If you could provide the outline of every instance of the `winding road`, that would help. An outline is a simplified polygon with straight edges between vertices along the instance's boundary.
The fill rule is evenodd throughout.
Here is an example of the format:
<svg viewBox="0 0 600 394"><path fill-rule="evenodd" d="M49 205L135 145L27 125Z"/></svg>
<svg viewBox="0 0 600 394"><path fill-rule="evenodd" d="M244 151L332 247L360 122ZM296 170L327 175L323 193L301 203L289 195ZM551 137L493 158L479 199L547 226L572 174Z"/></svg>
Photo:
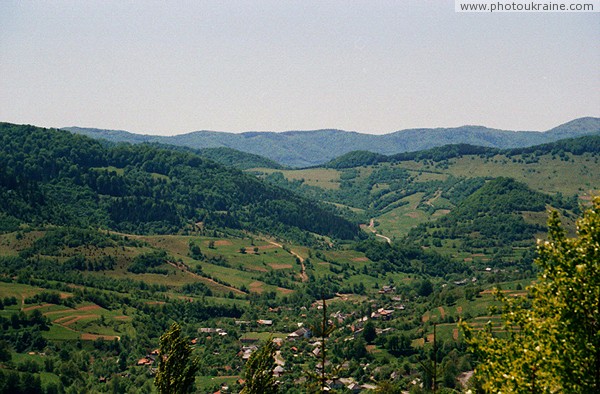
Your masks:
<svg viewBox="0 0 600 394"><path fill-rule="evenodd" d="M297 253L291 250L287 251L294 256L300 261L301 267L301 272L300 274L302 282L308 282L308 277L305 271L305 269L304 258ZM283 249L283 245L277 243L269 240L266 241L270 243L270 244Z"/></svg>
<svg viewBox="0 0 600 394"><path fill-rule="evenodd" d="M371 231L378 237L385 239L387 243L391 245L392 242L390 238L388 237L377 233L377 231L374 226L374 220L375 219L371 218L368 227L370 230Z"/></svg>

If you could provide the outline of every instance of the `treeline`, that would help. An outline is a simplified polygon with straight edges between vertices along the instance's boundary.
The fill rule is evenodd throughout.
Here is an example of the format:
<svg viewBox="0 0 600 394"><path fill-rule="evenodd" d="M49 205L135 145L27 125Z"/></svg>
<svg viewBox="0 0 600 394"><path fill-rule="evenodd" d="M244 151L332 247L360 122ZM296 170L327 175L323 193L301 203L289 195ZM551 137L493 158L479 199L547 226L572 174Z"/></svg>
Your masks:
<svg viewBox="0 0 600 394"><path fill-rule="evenodd" d="M585 153L600 153L600 135L589 135L581 137L565 139L550 143L522 148L502 149L462 144L452 144L421 151L400 153L388 156L376 153L364 151L353 151L332 160L323 166L337 169L350 168L385 163L395 163L414 160L419 161L427 160L438 162L467 155L476 155L484 157L492 157L496 155L503 155L510 157L521 155L528 155L539 156L548 154L562 156L567 153L575 155L581 155Z"/></svg>
<svg viewBox="0 0 600 394"><path fill-rule="evenodd" d="M457 261L449 258L433 251L424 250L416 244L410 243L397 243L392 245L371 239L358 244L356 248L357 250L365 253L365 256L375 263L364 273L370 275L379 273L385 275L386 272L399 272L419 274L440 277L453 273L459 273L468 272L468 267Z"/></svg>
<svg viewBox="0 0 600 394"><path fill-rule="evenodd" d="M173 145L156 142L140 142L138 143L165 149L196 154L220 164L229 167L233 167L241 170L245 170L255 168L264 168L283 169L284 166L266 157L226 147L204 148L198 149L186 146L178 145ZM101 141L110 145L114 142L108 142L103 139Z"/></svg>
<svg viewBox="0 0 600 394"><path fill-rule="evenodd" d="M283 166L272 160L262 156L224 147L219 147L215 148L207 148L201 149L197 152L202 156L217 162L226 166L234 167L242 170L254 168L265 168L282 169Z"/></svg>
<svg viewBox="0 0 600 394"><path fill-rule="evenodd" d="M148 145L109 145L63 131L0 123L0 198L5 202L0 208L0 227L5 231L15 231L19 223L70 225L79 227L98 226L123 231L143 233L173 233L192 223L202 222L209 228L225 227L293 236L304 240L309 232L344 239L351 239L359 234L358 226L336 215L335 207L322 205L285 190L267 184L236 169L227 168L193 153L171 150Z"/></svg>

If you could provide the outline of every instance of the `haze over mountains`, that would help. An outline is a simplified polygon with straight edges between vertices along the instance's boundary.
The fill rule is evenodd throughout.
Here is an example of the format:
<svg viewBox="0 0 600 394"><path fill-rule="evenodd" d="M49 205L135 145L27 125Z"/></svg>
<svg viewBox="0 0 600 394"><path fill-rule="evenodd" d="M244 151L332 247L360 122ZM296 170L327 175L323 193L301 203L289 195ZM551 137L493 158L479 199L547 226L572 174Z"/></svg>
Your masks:
<svg viewBox="0 0 600 394"><path fill-rule="evenodd" d="M590 117L582 117L543 132L527 131L512 131L493 129L481 126L465 126L453 128L439 128L407 129L383 135L375 135L331 129L304 131L231 133L227 132L199 131L173 136L159 136L135 134L126 131L73 127L65 127L71 132L116 142L128 142L133 143L152 142L183 146L197 149L226 147L263 156L284 165L294 167L306 167L319 165L351 151L362 150L388 155L405 152L422 150L444 145L463 143L479 146L501 148L513 148L531 146L579 136L600 133L600 118Z"/></svg>

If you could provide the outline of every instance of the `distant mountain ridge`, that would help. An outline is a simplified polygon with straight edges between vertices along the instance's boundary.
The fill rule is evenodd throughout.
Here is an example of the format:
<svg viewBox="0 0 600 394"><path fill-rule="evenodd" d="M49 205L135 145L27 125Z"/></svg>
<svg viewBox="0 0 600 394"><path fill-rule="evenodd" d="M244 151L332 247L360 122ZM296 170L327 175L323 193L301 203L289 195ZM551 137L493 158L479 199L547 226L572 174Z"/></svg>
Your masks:
<svg viewBox="0 0 600 394"><path fill-rule="evenodd" d="M572 138L592 134L600 134L600 118L585 117L573 120L544 132L526 131L512 131L493 129L481 126L464 126L453 128L436 128L408 129L382 135L375 135L332 129L305 131L231 133L227 132L199 131L173 136L156 136L135 134L124 131L74 127L63 128L72 132L110 141L135 143L152 142L191 147L196 149L225 147L262 156L284 165L295 167L308 167L322 164L351 151L362 150L386 155L423 150L450 144L466 144L504 149L525 147L552 142L566 138Z"/></svg>

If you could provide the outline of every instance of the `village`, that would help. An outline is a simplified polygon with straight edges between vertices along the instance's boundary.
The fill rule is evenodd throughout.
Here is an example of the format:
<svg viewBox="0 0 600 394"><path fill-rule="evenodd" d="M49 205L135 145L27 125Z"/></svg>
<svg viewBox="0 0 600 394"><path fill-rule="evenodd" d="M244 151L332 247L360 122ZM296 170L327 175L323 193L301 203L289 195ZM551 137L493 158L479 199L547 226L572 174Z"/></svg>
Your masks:
<svg viewBox="0 0 600 394"><path fill-rule="evenodd" d="M397 294L394 286L384 285L378 292L380 300L368 299L368 313L360 316L354 307L352 313L339 310L331 313L327 312L327 325L333 327L336 334L329 338L323 338L314 334L315 327L308 322L311 315L322 316L324 308L331 309L330 305L321 300L314 302L310 308L301 307L298 322L286 323L284 327L296 328L287 332L280 331L280 320L289 321L294 311L290 308L276 307L268 308L267 315L255 320L233 320L234 327L238 329L238 337L236 341L239 347L236 357L243 364L248 361L253 353L267 340L271 340L276 347L273 372L279 383L289 374L294 376L293 383L297 385L307 384L306 368L313 373L320 374L323 367L323 339L328 352L334 342L348 348L353 341L360 341L361 345L372 350L375 346L366 344L365 337L370 340L394 331L394 327L385 327L382 323L392 320L397 313L405 310L407 300ZM375 389L374 378L373 383L365 382L361 383L351 376L343 377L351 366L350 360L342 360L334 369L327 353L325 359L326 370L335 369L337 373L327 378L327 388L334 390L344 389L355 393ZM197 337L190 339L190 346L195 347L204 343L217 341L221 338L229 338L231 333L226 328L216 327L199 327L197 331ZM155 374L158 363L159 349L153 349L137 361L136 366L147 367L150 374ZM231 366L223 366L223 371L230 374L239 373L240 377L236 382L238 388L245 384L239 370ZM348 295L337 294L332 305L338 306L338 302L348 302ZM226 384L222 384L217 393L235 392ZM391 375L392 379L400 376L398 372ZM361 368L367 369L368 364L361 364Z"/></svg>

